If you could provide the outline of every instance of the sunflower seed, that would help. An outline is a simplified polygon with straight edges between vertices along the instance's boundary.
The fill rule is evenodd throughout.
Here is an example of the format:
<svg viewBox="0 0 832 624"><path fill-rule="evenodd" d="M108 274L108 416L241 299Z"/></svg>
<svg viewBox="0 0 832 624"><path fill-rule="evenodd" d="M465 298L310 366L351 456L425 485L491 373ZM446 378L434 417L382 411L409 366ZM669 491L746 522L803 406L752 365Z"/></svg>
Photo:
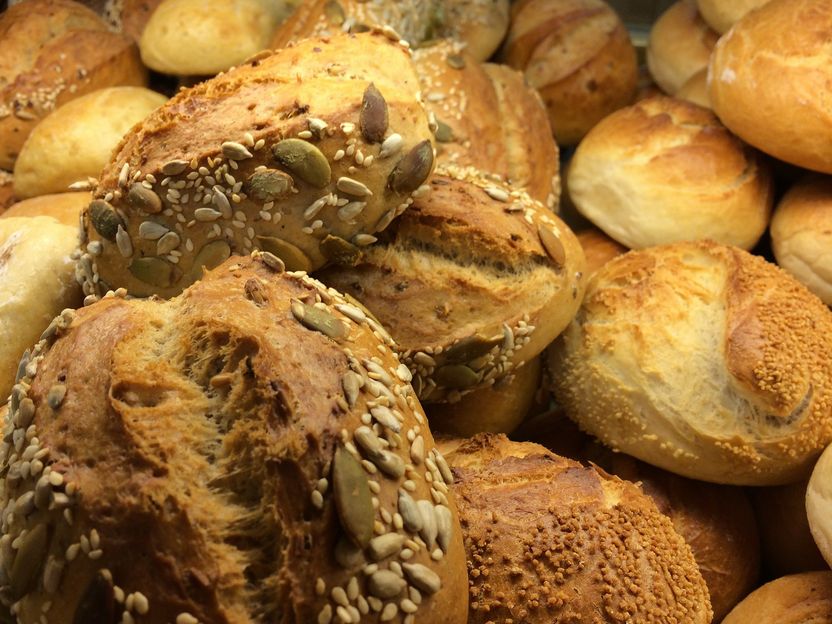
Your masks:
<svg viewBox="0 0 832 624"><path fill-rule="evenodd" d="M246 147L238 142L231 141L222 142L221 148L223 155L228 159L237 161L240 160L244 160L252 157L252 155Z"/></svg>
<svg viewBox="0 0 832 624"><path fill-rule="evenodd" d="M166 162L162 167L161 172L166 176L175 176L180 174L186 169L188 165L188 161L184 160L174 160Z"/></svg>
<svg viewBox="0 0 832 624"><path fill-rule="evenodd" d="M256 239L259 248L272 254L281 259L284 263L287 270L292 271L311 271L312 267L311 261L304 252L294 245L282 239L265 236L257 236Z"/></svg>
<svg viewBox="0 0 832 624"><path fill-rule="evenodd" d="M219 210L224 218L231 219L232 215L232 211L230 203L227 196L225 195L225 191L220 187L213 187L213 193L212 202Z"/></svg>
<svg viewBox="0 0 832 624"><path fill-rule="evenodd" d="M374 84L370 83L364 93L359 118L359 123L363 137L369 143L380 143L384 139L384 135L388 127L388 110L386 101Z"/></svg>
<svg viewBox="0 0 832 624"><path fill-rule="evenodd" d="M442 505L435 505L434 510L437 527L437 541L440 547L444 552L448 552L453 530L453 520L451 512L449 508Z"/></svg>
<svg viewBox="0 0 832 624"><path fill-rule="evenodd" d="M157 243L157 247L156 251L157 255L165 255L178 247L181 241L180 236L175 232L169 231L160 238Z"/></svg>
<svg viewBox="0 0 832 624"><path fill-rule="evenodd" d="M381 146L378 157L381 159L386 158L399 152L404 145L404 141L400 134L396 133L393 133L385 139Z"/></svg>
<svg viewBox="0 0 832 624"><path fill-rule="evenodd" d="M285 271L285 265L283 261L279 258L273 254L267 251L262 251L260 256L263 262L270 268L274 271L281 273Z"/></svg>
<svg viewBox="0 0 832 624"><path fill-rule="evenodd" d="M405 473L405 464L399 455L389 451L382 451L380 455L372 458L371 461L386 475L394 479L398 479Z"/></svg>
<svg viewBox="0 0 832 624"><path fill-rule="evenodd" d="M446 485L451 485L453 482L453 475L444 457L438 449L434 449L433 452L434 460Z"/></svg>
<svg viewBox="0 0 832 624"><path fill-rule="evenodd" d="M493 199L497 201L503 202L507 202L509 198L509 194L503 189L493 186L489 186L484 189L486 194Z"/></svg>
<svg viewBox="0 0 832 624"><path fill-rule="evenodd" d="M157 240L170 231L166 226L152 221L143 221L139 227L139 235L142 239L149 240Z"/></svg>
<svg viewBox="0 0 832 624"><path fill-rule="evenodd" d="M368 544L373 534L374 522L374 512L368 480L366 473L361 465L352 454L343 447L338 447L333 462L332 475L333 491L336 507L341 524L348 536L357 546L364 547Z"/></svg>
<svg viewBox="0 0 832 624"><path fill-rule="evenodd" d="M429 548L432 549L435 543L438 533L438 529L434 512L434 506L429 500L418 500L416 504L422 519L422 526L419 532L422 537Z"/></svg>
<svg viewBox="0 0 832 624"><path fill-rule="evenodd" d="M274 145L272 149L275 158L281 165L303 181L317 188L324 188L331 180L331 168L324 154L316 147L305 140L290 138L281 141Z"/></svg>
<svg viewBox="0 0 832 624"><path fill-rule="evenodd" d="M362 183L346 176L341 176L336 183L336 188L340 191L347 194L359 197L373 196L372 192L368 187Z"/></svg>
<svg viewBox="0 0 832 624"><path fill-rule="evenodd" d="M290 175L275 169L263 169L253 173L246 181L245 186L245 193L259 202L267 202L274 201L287 195L293 187L293 181Z"/></svg>
<svg viewBox="0 0 832 624"><path fill-rule="evenodd" d="M351 371L347 371L342 377L342 387L348 403L351 408L355 406L359 395L360 387L360 377L355 373Z"/></svg>
<svg viewBox="0 0 832 624"><path fill-rule="evenodd" d="M403 521L405 529L412 533L416 533L421 530L423 523L422 517L417 505L413 498L404 491L400 491L398 501L398 509Z"/></svg>
<svg viewBox="0 0 832 624"><path fill-rule="evenodd" d="M73 618L73 624L110 623L115 621L116 606L113 586L111 578L100 570L93 578L81 597Z"/></svg>
<svg viewBox="0 0 832 624"><path fill-rule="evenodd" d="M371 539L368 545L368 552L372 561L380 561L396 554L401 551L404 541L404 536L396 533L388 533Z"/></svg>
<svg viewBox="0 0 832 624"><path fill-rule="evenodd" d="M424 458L424 438L420 435L413 440L410 449L410 456L412 461L415 465L419 465L423 462Z"/></svg>
<svg viewBox="0 0 832 624"><path fill-rule="evenodd" d="M370 576L367 587L371 595L381 599L389 599L398 595L406 586L406 582L395 573L388 570L379 570Z"/></svg>
<svg viewBox="0 0 832 624"><path fill-rule="evenodd" d="M565 250L560 238L549 229L541 225L538 228L538 235L543 246L548 255L551 259L559 268L564 266L565 260Z"/></svg>
<svg viewBox="0 0 832 624"><path fill-rule="evenodd" d="M161 212L162 208L162 202L158 195L150 189L148 189L140 183L134 183L131 187L128 193L127 200L130 206L137 210L141 210L147 213L154 214Z"/></svg>
<svg viewBox="0 0 832 624"><path fill-rule="evenodd" d="M219 240L210 242L203 246L194 258L193 268L202 274L203 269L210 270L217 267L230 257L231 253L230 245L224 241Z"/></svg>
<svg viewBox="0 0 832 624"><path fill-rule="evenodd" d="M441 587L441 581L439 576L429 568L421 564L416 563L412 564L408 563L403 563L402 567L406 576L416 588L428 594L435 594Z"/></svg>
<svg viewBox="0 0 832 624"><path fill-rule="evenodd" d="M132 242L129 235L121 225L118 225L115 239L118 250L123 257L128 258L133 255L133 249Z"/></svg>
<svg viewBox="0 0 832 624"><path fill-rule="evenodd" d="M170 287L173 281L173 266L167 262L159 258L153 257L135 258L128 268L131 274L137 279L145 283L156 287L163 288Z"/></svg>
<svg viewBox="0 0 832 624"><path fill-rule="evenodd" d="M409 193L414 191L426 181L432 169L433 163L433 148L429 140L424 140L412 148L399 162L391 173L388 179L388 186L398 193Z"/></svg>
<svg viewBox="0 0 832 624"><path fill-rule="evenodd" d="M397 433L401 432L401 425L389 408L383 405L373 407L370 411L374 419L384 426Z"/></svg>
<svg viewBox="0 0 832 624"><path fill-rule="evenodd" d="M479 375L469 367L461 364L452 364L440 367L434 373L433 377L437 385L455 389L465 389L473 387L479 383Z"/></svg>
<svg viewBox="0 0 832 624"><path fill-rule="evenodd" d="M218 219L222 216L222 213L214 209L205 207L200 207L202 208L197 208L194 212L194 217L197 221L202 222L216 221Z"/></svg>
<svg viewBox="0 0 832 624"><path fill-rule="evenodd" d="M349 222L360 214L366 206L366 202L354 201L346 204L338 210L337 214L339 219L345 222Z"/></svg>
<svg viewBox="0 0 832 624"><path fill-rule="evenodd" d="M89 213L91 222L94 228L99 235L107 240L114 241L119 226L124 226L124 223L109 203L103 200L93 200L89 207Z"/></svg>
<svg viewBox="0 0 832 624"><path fill-rule="evenodd" d="M355 442L364 455L370 458L377 458L381 456L383 450L382 445L380 440L370 427L362 426L356 429L353 434Z"/></svg>
<svg viewBox="0 0 832 624"><path fill-rule="evenodd" d="M39 523L26 533L22 540L9 573L9 578L14 598L19 599L28 591L35 580L43 564L47 548L47 528L45 524Z"/></svg>

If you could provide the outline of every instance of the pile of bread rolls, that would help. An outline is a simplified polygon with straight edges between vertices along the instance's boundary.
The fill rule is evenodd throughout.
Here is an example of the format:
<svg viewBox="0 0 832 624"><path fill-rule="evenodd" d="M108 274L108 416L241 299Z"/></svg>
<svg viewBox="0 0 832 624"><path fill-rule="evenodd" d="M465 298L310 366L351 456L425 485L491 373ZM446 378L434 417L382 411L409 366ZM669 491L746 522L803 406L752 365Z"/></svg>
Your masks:
<svg viewBox="0 0 832 624"><path fill-rule="evenodd" d="M832 113L824 99L832 74L828 42L832 9L825 0L679 0L656 20L644 49L638 49L613 6L602 0L225 0L208 3L191 0L21 0L0 13L0 410L0 622L27 624L319 624L778 623L832 622L832 240Z"/></svg>

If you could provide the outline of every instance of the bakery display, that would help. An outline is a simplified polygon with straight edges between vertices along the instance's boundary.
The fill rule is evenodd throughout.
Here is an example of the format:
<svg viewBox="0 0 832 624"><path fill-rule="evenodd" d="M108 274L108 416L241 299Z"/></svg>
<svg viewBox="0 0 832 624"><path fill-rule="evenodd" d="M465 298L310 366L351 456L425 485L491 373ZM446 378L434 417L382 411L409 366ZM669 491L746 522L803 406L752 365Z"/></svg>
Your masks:
<svg viewBox="0 0 832 624"><path fill-rule="evenodd" d="M50 217L65 225L77 230L81 213L89 204L91 197L89 192L69 192L44 195L16 202L10 205L8 209L0 214L0 219L15 217Z"/></svg>
<svg viewBox="0 0 832 624"><path fill-rule="evenodd" d="M828 564L832 567L832 513L832 461L832 446L829 446L821 456L813 470L806 492L806 509L810 529L820 552Z"/></svg>
<svg viewBox="0 0 832 624"><path fill-rule="evenodd" d="M708 25L720 34L724 34L737 22L748 13L766 4L770 0L696 0L697 7L702 17Z"/></svg>
<svg viewBox="0 0 832 624"><path fill-rule="evenodd" d="M821 624L832 621L832 572L826 570L782 577L764 585L752 593L723 620L723 624Z"/></svg>

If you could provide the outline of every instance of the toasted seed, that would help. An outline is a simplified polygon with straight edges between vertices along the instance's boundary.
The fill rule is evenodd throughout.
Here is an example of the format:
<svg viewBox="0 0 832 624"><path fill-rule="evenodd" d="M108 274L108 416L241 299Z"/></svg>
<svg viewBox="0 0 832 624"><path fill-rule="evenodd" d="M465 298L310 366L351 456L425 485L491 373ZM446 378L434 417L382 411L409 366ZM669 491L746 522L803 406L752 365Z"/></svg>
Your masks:
<svg viewBox="0 0 832 624"><path fill-rule="evenodd" d="M201 276L203 269L208 270L215 268L231 256L231 246L226 242L221 240L217 240L208 243L201 248L194 258L193 266L193 270L199 271Z"/></svg>
<svg viewBox="0 0 832 624"><path fill-rule="evenodd" d="M160 238L157 243L157 247L156 251L158 255L164 255L177 248L181 241L179 234L170 230Z"/></svg>
<svg viewBox="0 0 832 624"><path fill-rule="evenodd" d="M222 142L221 148L223 155L230 160L244 160L252 157L252 155L248 149L243 145L237 142L231 141Z"/></svg>
<svg viewBox="0 0 832 624"><path fill-rule="evenodd" d="M362 183L346 176L341 176L336 183L336 188L340 191L347 194L359 197L373 196L372 192L368 187Z"/></svg>
<svg viewBox="0 0 832 624"><path fill-rule="evenodd" d="M339 519L347 535L357 546L364 547L368 544L373 535L374 523L374 512L368 480L366 473L361 465L353 455L343 447L339 447L335 454L332 471L333 492Z"/></svg>
<svg viewBox="0 0 832 624"><path fill-rule="evenodd" d="M398 153L401 149L403 147L404 141L400 134L396 133L393 133L385 139L381 146L379 153L379 158L382 159Z"/></svg>
<svg viewBox="0 0 832 624"><path fill-rule="evenodd" d="M387 407L383 405L380 405L375 407L371 408L370 412L374 419L384 426L399 434L401 428L401 423L396 418L391 410Z"/></svg>
<svg viewBox="0 0 832 624"><path fill-rule="evenodd" d="M159 213L162 209L162 204L161 200L157 194L140 183L134 183L131 187L128 193L127 200L130 206L137 210L141 210L147 213L154 214Z"/></svg>
<svg viewBox="0 0 832 624"><path fill-rule="evenodd" d="M383 449L380 440L370 427L365 426L361 426L354 431L354 439L357 445L364 455L371 458L377 458L381 456Z"/></svg>
<svg viewBox="0 0 832 624"><path fill-rule="evenodd" d="M19 382L25 375L25 370L28 364L30 359L31 353L30 349L27 349L22 356L19 362L15 379L15 384Z"/></svg>
<svg viewBox="0 0 832 624"><path fill-rule="evenodd" d="M419 532L428 547L432 549L435 543L438 533L438 529L434 512L434 505L428 500L418 500L416 504L422 519L422 526Z"/></svg>
<svg viewBox="0 0 832 624"><path fill-rule="evenodd" d="M412 497L404 491L400 491L398 501L398 511L402 517L405 529L413 533L419 532L422 528L423 522L421 514L416 503Z"/></svg>
<svg viewBox="0 0 832 624"><path fill-rule="evenodd" d="M404 536L397 533L388 533L371 539L368 545L368 550L370 557L373 561L379 561L391 556L396 555L402 548L404 541Z"/></svg>
<svg viewBox="0 0 832 624"><path fill-rule="evenodd" d="M34 418L35 410L34 402L30 398L26 397L19 401L19 404L15 413L14 421L17 427L23 429L28 428Z"/></svg>
<svg viewBox="0 0 832 624"><path fill-rule="evenodd" d="M139 235L142 239L149 240L158 240L168 232L171 231L166 226L152 221L143 221L139 227Z"/></svg>
<svg viewBox="0 0 832 624"><path fill-rule="evenodd" d="M424 438L420 435L413 440L410 449L410 456L412 461L415 465L419 465L423 462L424 458Z"/></svg>
<svg viewBox="0 0 832 624"><path fill-rule="evenodd" d="M161 171L165 176L173 176L177 175L181 173L186 169L188 165L188 161L184 160L173 160L169 161L162 166Z"/></svg>
<svg viewBox="0 0 832 624"><path fill-rule="evenodd" d="M460 363L469 362L485 355L495 347L502 343L502 336L498 339L487 339L479 335L475 335L464 338L453 345L443 352L446 361L453 363Z"/></svg>
<svg viewBox="0 0 832 624"><path fill-rule="evenodd" d="M262 306L267 300L263 284L256 278L250 278L245 282L244 289L246 297L257 305L262 307Z"/></svg>
<svg viewBox="0 0 832 624"><path fill-rule="evenodd" d="M450 388L459 389L464 389L472 387L479 383L479 375L469 367L461 364L452 364L440 367L434 373L433 377L435 382L439 385Z"/></svg>
<svg viewBox="0 0 832 624"><path fill-rule="evenodd" d="M501 188L494 186L487 186L484 190L487 195L496 201L505 202L509 201L509 195L507 191Z"/></svg>
<svg viewBox="0 0 832 624"><path fill-rule="evenodd" d="M358 399L360 388L360 377L355 373L351 371L347 371L342 377L342 386L345 396L350 407L354 407Z"/></svg>
<svg viewBox="0 0 832 624"><path fill-rule="evenodd" d="M433 164L433 148L429 140L424 140L411 149L399 162L391 173L388 182L388 186L398 193L409 193L415 190L425 182L431 171Z"/></svg>
<svg viewBox="0 0 832 624"><path fill-rule="evenodd" d="M232 217L232 211L230 203L222 188L217 189L215 186L212 199L213 204L218 208L224 218L229 219Z"/></svg>
<svg viewBox="0 0 832 624"><path fill-rule="evenodd" d="M435 133L436 140L439 142L445 143L454 141L454 136L452 128L448 125L440 120L437 120L437 129Z"/></svg>
<svg viewBox="0 0 832 624"><path fill-rule="evenodd" d="M435 462L445 483L449 485L453 484L453 475L444 457L438 449L434 449L433 453Z"/></svg>
<svg viewBox="0 0 832 624"><path fill-rule="evenodd" d="M137 279L143 282L159 288L166 288L171 286L173 281L173 266L160 258L153 257L135 258L129 266L130 273Z"/></svg>
<svg viewBox="0 0 832 624"><path fill-rule="evenodd" d="M538 227L538 235L543 246L548 255L555 264L559 267L563 267L565 262L565 250L560 238L549 229L542 225Z"/></svg>
<svg viewBox="0 0 832 624"><path fill-rule="evenodd" d="M64 384L54 384L47 393L47 403L53 410L57 410L62 403L65 397L67 389Z"/></svg>
<svg viewBox="0 0 832 624"><path fill-rule="evenodd" d="M128 258L133 255L133 249L132 242L129 235L123 227L120 224L117 229L116 236L115 238L117 247L120 253L123 257Z"/></svg>
<svg viewBox="0 0 832 624"><path fill-rule="evenodd" d="M439 576L431 569L421 564L415 563L403 563L402 567L406 576L416 588L428 594L435 594L441 587L441 581Z"/></svg>
<svg viewBox="0 0 832 624"><path fill-rule="evenodd" d="M245 192L251 197L258 201L263 202L274 201L287 195L293 187L293 181L291 176L283 172L276 169L263 169L253 173L246 181L245 186Z"/></svg>
<svg viewBox="0 0 832 624"><path fill-rule="evenodd" d="M218 219L222 216L221 212L212 208L206 207L197 208L194 212L194 216L197 221L204 222L216 221Z"/></svg>
<svg viewBox="0 0 832 624"><path fill-rule="evenodd" d="M400 478L405 473L405 463L399 455L389 451L382 451L380 455L372 458L371 461L386 475L394 479Z"/></svg>
<svg viewBox="0 0 832 624"><path fill-rule="evenodd" d="M344 23L346 16L344 9L337 0L328 0L324 6L324 13L328 21L333 24L339 26Z"/></svg>
<svg viewBox="0 0 832 624"><path fill-rule="evenodd" d="M287 270L292 271L311 271L312 267L311 261L304 252L294 245L282 239L266 236L256 236L257 245L263 250L271 253L283 261Z"/></svg>
<svg viewBox="0 0 832 624"><path fill-rule="evenodd" d="M406 582L398 575L388 570L379 570L370 576L367 587L371 595L381 599L389 599L398 595L406 586Z"/></svg>
<svg viewBox="0 0 832 624"><path fill-rule="evenodd" d="M91 222L94 228L99 235L104 238L111 241L115 241L119 225L124 228L125 224L109 203L103 200L93 200L89 207L89 214Z"/></svg>
<svg viewBox="0 0 832 624"><path fill-rule="evenodd" d="M95 622L110 623L115 621L115 610L116 606L113 585L110 577L100 570L93 578L83 594L73 617L73 624L89 624Z"/></svg>
<svg viewBox="0 0 832 624"><path fill-rule="evenodd" d="M46 524L38 523L24 537L17 552L9 574L13 597L17 600L28 591L35 580L44 562L47 548L47 540L48 536Z"/></svg>
<svg viewBox="0 0 832 624"><path fill-rule="evenodd" d="M356 246L342 238L328 234L320 243L320 249L323 256L332 263L344 266L355 266L361 255L360 249Z"/></svg>
<svg viewBox="0 0 832 624"><path fill-rule="evenodd" d="M381 622L386 622L391 621L397 616L398 612L398 606L394 603L390 603L386 604L381 612L380 619Z"/></svg>
<svg viewBox="0 0 832 624"><path fill-rule="evenodd" d="M279 258L273 254L267 251L262 251L260 256L263 262L271 269L276 272L281 273L285 271L285 263Z"/></svg>
<svg viewBox="0 0 832 624"><path fill-rule="evenodd" d="M325 156L317 147L302 139L290 138L281 141L274 145L272 149L275 158L281 165L303 181L317 188L322 188L330 182L331 176L331 168Z"/></svg>
<svg viewBox="0 0 832 624"><path fill-rule="evenodd" d="M350 221L360 214L366 206L366 202L354 201L346 204L340 208L337 213L338 217L341 221L348 222Z"/></svg>
<svg viewBox="0 0 832 624"><path fill-rule="evenodd" d="M448 552L453 530L453 520L451 512L449 508L442 505L435 505L434 512L436 518L437 530L437 541L440 547L444 552Z"/></svg>
<svg viewBox="0 0 832 624"><path fill-rule="evenodd" d="M342 321L328 312L301 302L292 302L299 303L302 307L302 314L297 314L297 308L293 305L293 312L299 322L309 329L318 331L335 340L341 340L346 337L348 332L346 327Z"/></svg>
<svg viewBox="0 0 832 624"><path fill-rule="evenodd" d="M451 54L446 57L446 61L449 66L455 69L463 69L466 65L465 59L462 55Z"/></svg>
<svg viewBox="0 0 832 624"><path fill-rule="evenodd" d="M385 133L388 127L388 110L386 101L374 84L371 82L364 92L359 119L362 134L366 141L370 143L379 143L383 141Z"/></svg>

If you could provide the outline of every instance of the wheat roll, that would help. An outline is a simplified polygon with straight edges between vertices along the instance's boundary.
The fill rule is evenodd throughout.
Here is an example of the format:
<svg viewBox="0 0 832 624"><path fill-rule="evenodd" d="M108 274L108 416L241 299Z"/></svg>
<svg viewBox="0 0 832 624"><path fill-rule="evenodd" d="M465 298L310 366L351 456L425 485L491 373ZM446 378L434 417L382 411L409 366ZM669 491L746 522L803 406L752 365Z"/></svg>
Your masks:
<svg viewBox="0 0 832 624"><path fill-rule="evenodd" d="M748 13L766 4L770 0L697 0L696 4L702 17L708 25L720 34L725 34L731 27Z"/></svg>
<svg viewBox="0 0 832 624"><path fill-rule="evenodd" d="M45 216L52 217L60 223L74 228L78 227L81 214L90 202L91 194L87 192L72 192L43 195L14 203L4 212L0 215L0 219L14 217L32 217Z"/></svg>
<svg viewBox="0 0 832 624"><path fill-rule="evenodd" d="M757 589L731 611L721 624L826 624L832 620L832 571L817 571L782 577L768 583Z"/></svg>
<svg viewBox="0 0 832 624"><path fill-rule="evenodd" d="M821 456L812 473L806 494L806 507L810 530L821 553L828 564L832 567L832 451L830 446Z"/></svg>

